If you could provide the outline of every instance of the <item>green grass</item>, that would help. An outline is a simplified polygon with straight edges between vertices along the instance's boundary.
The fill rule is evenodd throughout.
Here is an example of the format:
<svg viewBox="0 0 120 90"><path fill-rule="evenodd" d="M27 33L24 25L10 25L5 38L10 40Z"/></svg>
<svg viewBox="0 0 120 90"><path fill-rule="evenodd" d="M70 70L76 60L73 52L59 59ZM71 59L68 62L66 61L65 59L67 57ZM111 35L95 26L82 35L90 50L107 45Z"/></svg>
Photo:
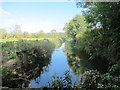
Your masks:
<svg viewBox="0 0 120 90"><path fill-rule="evenodd" d="M26 40L41 40L45 38L16 38L17 39L0 39L0 42L6 42L13 41L17 41L21 39ZM46 38L47 39L52 39L50 38Z"/></svg>
<svg viewBox="0 0 120 90"><path fill-rule="evenodd" d="M60 47L61 43L60 45L60 42L58 38L18 38L14 39L0 39L0 42L4 43L5 42L18 41L22 39L25 40L40 40L47 39L54 43L56 47L56 48Z"/></svg>
<svg viewBox="0 0 120 90"><path fill-rule="evenodd" d="M18 48L19 44L20 45L21 45L19 48L25 48L27 43L28 44L29 44L28 48L29 47L34 43L32 42L36 42L37 39L39 41L40 39L40 41L44 39L42 38L28 38L26 39L5 39L4 41L2 40L1 44L2 42L2 50L3 58L2 58L4 62L8 61L8 60L16 58L16 49L17 51L16 44ZM59 48L61 44L59 40L60 39L54 38L48 38L50 39L46 38L47 39L52 43L56 44L55 45L55 48ZM51 47L49 46L51 45L47 44L48 47ZM20 40L24 40L24 42L22 41ZM18 42L18 46L17 44ZM43 44L42 42L41 44Z"/></svg>

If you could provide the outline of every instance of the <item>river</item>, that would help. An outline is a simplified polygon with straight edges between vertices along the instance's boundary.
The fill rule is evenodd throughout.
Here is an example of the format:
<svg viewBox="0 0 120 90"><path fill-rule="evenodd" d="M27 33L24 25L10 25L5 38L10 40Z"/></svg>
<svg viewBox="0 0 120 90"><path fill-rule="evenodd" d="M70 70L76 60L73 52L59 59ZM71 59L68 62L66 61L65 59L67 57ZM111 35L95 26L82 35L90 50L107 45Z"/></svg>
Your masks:
<svg viewBox="0 0 120 90"><path fill-rule="evenodd" d="M73 71L72 70L69 66L68 64L67 57L65 54L64 50L65 46L65 43L63 43L60 48L56 49L53 51L51 59L51 63L46 67L44 67L45 71L43 72L42 73L42 74L35 79L31 80L30 84L29 85L30 88L39 88L44 86L48 86L48 82L51 83L52 76L54 75L63 77L63 75L67 69L68 70L70 71L70 75L72 76L72 82L76 81L78 77L74 75Z"/></svg>

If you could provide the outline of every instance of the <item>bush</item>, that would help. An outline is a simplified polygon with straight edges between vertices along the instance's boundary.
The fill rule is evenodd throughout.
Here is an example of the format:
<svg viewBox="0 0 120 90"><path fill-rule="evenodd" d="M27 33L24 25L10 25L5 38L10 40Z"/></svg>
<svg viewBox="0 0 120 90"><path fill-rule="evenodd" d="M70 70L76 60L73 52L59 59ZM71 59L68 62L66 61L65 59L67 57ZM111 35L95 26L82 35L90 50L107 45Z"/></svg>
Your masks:
<svg viewBox="0 0 120 90"><path fill-rule="evenodd" d="M59 77L55 75L53 75L52 80L52 85L51 83L50 87L58 89L67 88L71 88L72 86L72 81L71 76L69 72L70 71L66 71L64 74L64 77Z"/></svg>
<svg viewBox="0 0 120 90"><path fill-rule="evenodd" d="M87 71L82 75L81 80L82 84L80 84L81 88L97 89L99 88L102 89L116 89L120 88L120 83L119 85L120 81L120 76L113 76L108 73L104 74L101 74L95 70L89 70L91 71Z"/></svg>
<svg viewBox="0 0 120 90"><path fill-rule="evenodd" d="M39 40L32 41L24 40L20 40L17 42L13 42L5 43L3 44L3 48L2 52L5 53L4 58L5 60L5 57L9 57L15 54L17 54L12 58L16 58L17 59L17 63L12 66L11 65L8 69L8 67L3 67L2 71L3 75L2 80L3 78L3 86L12 87L12 88L15 87L19 87L21 88L23 83L27 83L25 82L28 81L39 76L42 72L44 68L43 67L48 65L50 62L51 54L55 47L55 46L52 42L43 40L37 41ZM11 49L11 47L14 47L14 49ZM9 47L10 49L12 52L9 51ZM10 54L7 55L8 51ZM24 87L26 87L25 85ZM12 53L13 52L15 53Z"/></svg>

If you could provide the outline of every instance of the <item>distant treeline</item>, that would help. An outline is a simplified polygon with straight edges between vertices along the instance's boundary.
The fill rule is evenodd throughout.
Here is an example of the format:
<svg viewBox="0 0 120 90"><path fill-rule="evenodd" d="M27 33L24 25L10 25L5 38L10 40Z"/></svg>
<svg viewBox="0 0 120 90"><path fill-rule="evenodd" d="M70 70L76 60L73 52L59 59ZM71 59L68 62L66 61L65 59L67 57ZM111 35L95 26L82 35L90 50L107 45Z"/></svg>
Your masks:
<svg viewBox="0 0 120 90"><path fill-rule="evenodd" d="M35 33L23 32L21 30L20 25L15 25L12 31L13 32L9 32L4 28L0 28L0 32L1 36L0 38L3 39L16 38L58 38L64 35L64 33L57 33L55 29L51 30L51 32L49 33L45 33L43 32L45 31L41 30L40 31Z"/></svg>

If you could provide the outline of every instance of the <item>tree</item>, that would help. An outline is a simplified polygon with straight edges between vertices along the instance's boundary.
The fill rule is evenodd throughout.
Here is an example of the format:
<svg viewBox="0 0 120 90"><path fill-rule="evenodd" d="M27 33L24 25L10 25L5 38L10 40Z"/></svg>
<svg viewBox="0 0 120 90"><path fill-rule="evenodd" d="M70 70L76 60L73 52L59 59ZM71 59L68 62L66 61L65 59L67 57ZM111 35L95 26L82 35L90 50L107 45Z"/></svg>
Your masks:
<svg viewBox="0 0 120 90"><path fill-rule="evenodd" d="M45 33L43 32L45 31L41 30L37 33Z"/></svg>
<svg viewBox="0 0 120 90"><path fill-rule="evenodd" d="M56 32L56 29L52 29L51 32L51 33L54 39L55 37L56 39L56 34L55 36Z"/></svg>
<svg viewBox="0 0 120 90"><path fill-rule="evenodd" d="M21 28L21 26L19 25L15 25L13 28L13 33L17 34L22 33Z"/></svg>
<svg viewBox="0 0 120 90"><path fill-rule="evenodd" d="M56 29L52 29L51 32L52 33L56 33Z"/></svg>
<svg viewBox="0 0 120 90"><path fill-rule="evenodd" d="M44 38L45 36L45 34L43 30L40 30L37 35L38 35L39 38Z"/></svg>
<svg viewBox="0 0 120 90"><path fill-rule="evenodd" d="M25 38L29 37L29 33L28 32L24 32L23 35L24 39Z"/></svg>
<svg viewBox="0 0 120 90"><path fill-rule="evenodd" d="M13 28L13 32L12 32L15 39L17 36L17 35L22 33L20 25L15 25Z"/></svg>
<svg viewBox="0 0 120 90"><path fill-rule="evenodd" d="M81 38L84 32L87 31L87 24L86 24L84 16L80 15L76 15L71 21L70 19L70 22L65 25L64 29L66 32L67 40L69 44L68 47L69 47L70 44L70 48L71 46L73 50L73 47L75 50L75 47L74 47L77 42L77 39Z"/></svg>
<svg viewBox="0 0 120 90"><path fill-rule="evenodd" d="M5 39L8 38L8 34L5 28L0 28L0 32L1 38L0 36L1 39Z"/></svg>
<svg viewBox="0 0 120 90"><path fill-rule="evenodd" d="M119 74L120 68L119 66L120 62L119 58L120 58L119 52L120 46L119 48L120 42L119 43L120 34L120 30L119 32L120 26L120 17L119 19L120 13L120 3L114 2L97 3L93 2L89 2L87 3L82 4L84 8L88 8L86 9L88 10L84 11L84 15L86 19L87 23L89 23L89 28L92 30L87 34L86 34L88 41L86 44L87 49L85 50L90 54L90 58L95 62L97 62L93 60L98 60L95 58L99 57L99 62L102 62L104 65L104 62L107 62L109 66L108 67L108 68L110 72L115 74ZM101 28L97 28L97 25L99 24Z"/></svg>

